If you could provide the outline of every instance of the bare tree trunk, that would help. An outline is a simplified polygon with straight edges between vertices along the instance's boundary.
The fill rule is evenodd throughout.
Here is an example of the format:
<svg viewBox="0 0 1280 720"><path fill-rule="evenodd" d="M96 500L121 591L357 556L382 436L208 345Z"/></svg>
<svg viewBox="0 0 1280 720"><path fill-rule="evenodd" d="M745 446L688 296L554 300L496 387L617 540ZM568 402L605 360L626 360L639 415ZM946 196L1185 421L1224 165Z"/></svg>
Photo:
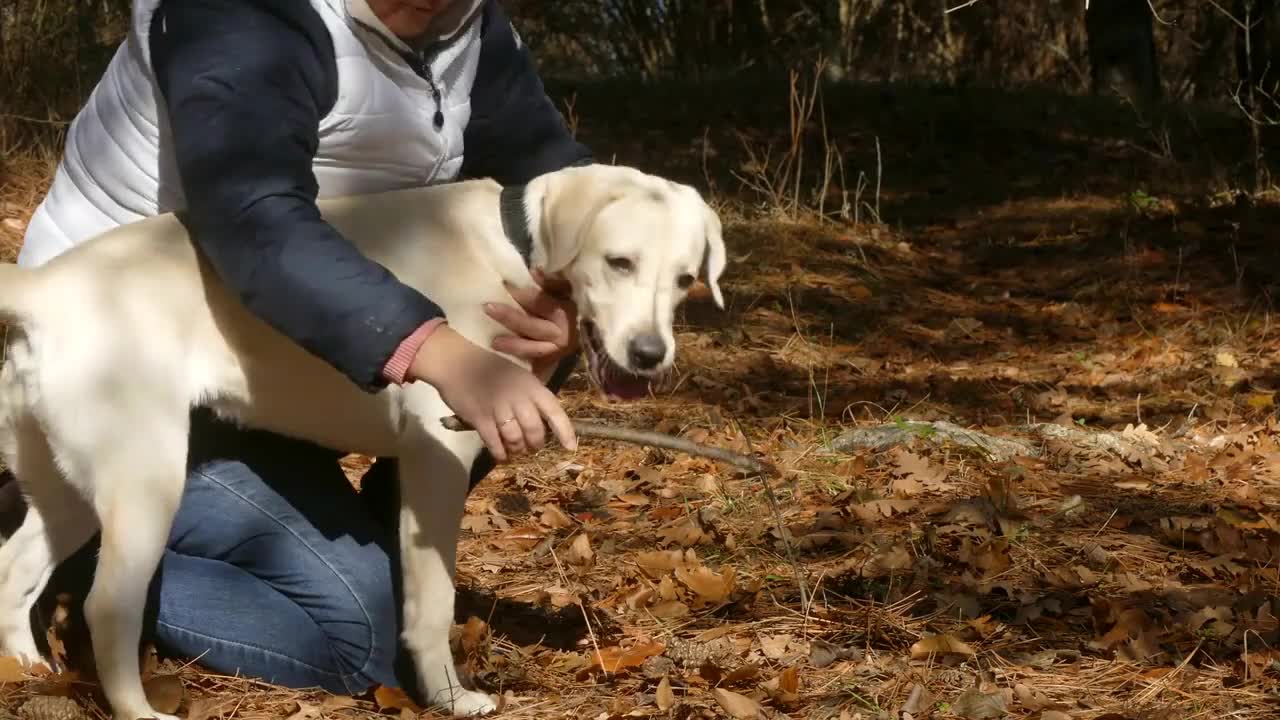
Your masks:
<svg viewBox="0 0 1280 720"><path fill-rule="evenodd" d="M832 80L840 80L847 76L852 59L851 54L856 21L856 0L831 0L834 4L834 17L827 43L826 60L826 73Z"/></svg>
<svg viewBox="0 0 1280 720"><path fill-rule="evenodd" d="M1154 37L1152 12L1148 0L1091 0L1085 19L1093 92L1100 94L1116 92L1145 111L1149 110L1161 96L1161 89Z"/></svg>
<svg viewBox="0 0 1280 720"><path fill-rule="evenodd" d="M1235 0L1234 9L1238 25L1236 53L1237 72L1243 87L1237 96L1248 124L1253 152L1253 192L1258 193L1266 188L1268 181L1262 132L1268 112L1275 104L1275 95L1268 91L1268 86L1275 87L1277 68L1272 67L1267 33L1269 25L1274 22L1275 0Z"/></svg>

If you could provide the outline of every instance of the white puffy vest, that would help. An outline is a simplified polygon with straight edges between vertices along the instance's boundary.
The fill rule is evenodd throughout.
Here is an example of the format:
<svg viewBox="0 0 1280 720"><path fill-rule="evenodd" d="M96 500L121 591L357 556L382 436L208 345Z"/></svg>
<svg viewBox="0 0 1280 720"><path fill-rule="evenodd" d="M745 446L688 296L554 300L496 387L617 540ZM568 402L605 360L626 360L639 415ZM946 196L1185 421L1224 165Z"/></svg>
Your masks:
<svg viewBox="0 0 1280 720"><path fill-rule="evenodd" d="M321 197L378 191L447 181L456 178L463 161L463 131L470 117L470 95L480 51L480 13L470 12L481 3L454 0L470 19L468 25L426 58L441 98L444 125L438 131L432 121L437 108L430 84L416 73L383 39L391 37L362 0L310 0L329 30L335 50L338 76L338 100L319 125L319 147L313 164ZM149 63L148 34L151 18L159 0L134 0L131 30L89 98L70 126L64 153L49 191L30 221L17 263L35 266L109 228L149 216L185 207L171 153L160 150L168 140L160 94Z"/></svg>

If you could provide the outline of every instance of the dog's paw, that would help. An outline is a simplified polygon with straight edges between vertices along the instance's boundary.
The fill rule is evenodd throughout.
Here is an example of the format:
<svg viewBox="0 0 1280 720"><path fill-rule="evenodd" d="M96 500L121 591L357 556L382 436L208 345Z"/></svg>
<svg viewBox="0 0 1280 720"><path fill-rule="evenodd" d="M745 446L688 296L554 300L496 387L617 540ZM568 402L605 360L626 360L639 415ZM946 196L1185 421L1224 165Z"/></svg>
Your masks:
<svg viewBox="0 0 1280 720"><path fill-rule="evenodd" d="M456 690L451 698L444 701L442 705L449 710L456 717L470 717L486 715L497 710L497 703L488 695L481 692L469 690Z"/></svg>

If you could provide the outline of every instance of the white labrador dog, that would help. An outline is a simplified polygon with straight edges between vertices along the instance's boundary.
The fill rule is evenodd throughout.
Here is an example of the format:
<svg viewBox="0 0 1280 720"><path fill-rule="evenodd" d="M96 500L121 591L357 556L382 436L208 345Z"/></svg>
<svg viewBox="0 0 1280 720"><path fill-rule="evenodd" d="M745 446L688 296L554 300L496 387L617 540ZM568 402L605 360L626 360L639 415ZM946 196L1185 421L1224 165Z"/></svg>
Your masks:
<svg viewBox="0 0 1280 720"><path fill-rule="evenodd" d="M29 498L30 509L21 528L0 549L0 653L41 661L27 617L56 565L102 529L101 551L85 610L104 693L118 719L166 718L150 706L140 681L138 653L146 588L159 562L184 484L190 407L204 406L245 425L305 439L339 450L400 458L402 572L405 592L403 640L411 651L425 698L459 715L486 714L497 707L487 694L461 688L447 641L453 614L456 541L468 486L468 469L483 446L476 433L445 430L440 419L452 414L433 387L421 382L369 394L253 316L220 285L174 215L160 215L109 231L34 269L0 264L0 317L10 324L6 360L0 372L0 450ZM320 202L322 215L366 254L442 306L457 331L485 349L503 329L481 311L482 303L511 301L502 283L530 287L530 265L567 278L578 308L590 375L606 392L626 398L672 365L674 312L701 271L717 305L724 308L718 283L726 258L719 219L695 189L626 167L595 165L556 171L533 180L521 191L527 225L511 231L511 192L486 179ZM527 264L512 235L530 242Z"/></svg>

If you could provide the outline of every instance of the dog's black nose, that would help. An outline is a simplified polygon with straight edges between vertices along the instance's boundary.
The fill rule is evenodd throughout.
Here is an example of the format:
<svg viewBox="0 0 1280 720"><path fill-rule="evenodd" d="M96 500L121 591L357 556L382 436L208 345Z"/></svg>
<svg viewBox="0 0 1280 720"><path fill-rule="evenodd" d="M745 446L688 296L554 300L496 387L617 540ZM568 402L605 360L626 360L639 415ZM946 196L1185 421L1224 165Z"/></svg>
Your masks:
<svg viewBox="0 0 1280 720"><path fill-rule="evenodd" d="M650 370L660 364L665 357L667 349L664 341L659 335L652 333L645 333L632 338L628 345L628 358L634 370Z"/></svg>

